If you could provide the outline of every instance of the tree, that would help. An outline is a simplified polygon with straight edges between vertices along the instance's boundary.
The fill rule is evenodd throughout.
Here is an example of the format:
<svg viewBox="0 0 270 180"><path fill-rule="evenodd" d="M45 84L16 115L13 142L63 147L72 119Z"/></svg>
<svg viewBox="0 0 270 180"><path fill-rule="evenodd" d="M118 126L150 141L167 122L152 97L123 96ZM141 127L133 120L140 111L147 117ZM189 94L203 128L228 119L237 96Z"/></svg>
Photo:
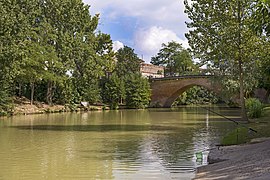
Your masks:
<svg viewBox="0 0 270 180"><path fill-rule="evenodd" d="M190 5L187 0L185 2L186 12L191 21L186 24L191 30L186 35L189 41L189 44L195 57L200 59L205 63L209 63L214 68L219 69L220 75L225 75L222 81L233 80L239 83L239 91L241 111L242 120L248 121L245 106L245 92L253 87L246 87L253 77L250 73L255 72L258 66L258 62L261 59L259 51L263 43L261 39L254 33L250 27L250 24L254 22L251 17L251 12L254 5L254 2L247 0L215 1L208 0L204 1L199 1L193 0ZM254 83L250 84L251 86L257 85Z"/></svg>
<svg viewBox="0 0 270 180"><path fill-rule="evenodd" d="M264 46L262 52L261 50L262 54L263 61L260 62L260 66L259 68L260 72L259 77L259 85L261 88L265 88L267 91L267 95L265 96L269 97L270 93L270 52L270 42L268 41ZM265 53L266 52L268 53Z"/></svg>
<svg viewBox="0 0 270 180"><path fill-rule="evenodd" d="M39 12L39 10L36 5L37 5L35 0L31 0L22 2L3 0L0 4L1 17L0 20L1 27L0 28L0 50L1 54L0 59L0 77L4 77L6 82L1 82L6 85L4 92L9 92L11 96L15 93L11 90L15 89L16 79L24 80L24 81L32 79L31 85L33 93L34 85L33 81L37 78L34 75L30 76L19 77L23 70L24 71L23 74L30 73L22 68L24 64L26 64L32 60L30 56L35 56L32 51L34 47L32 45L30 48L28 42L32 39L35 34L34 29L34 25L36 18L36 16ZM28 68L28 70L34 70L36 68ZM36 64L33 64L33 67L36 67Z"/></svg>
<svg viewBox="0 0 270 180"><path fill-rule="evenodd" d="M129 74L138 73L140 72L140 65L141 61L138 57L137 54L134 53L134 49L131 48L127 46L122 47L124 48L119 49L116 55L116 57L117 61L115 70L118 76L121 77Z"/></svg>
<svg viewBox="0 0 270 180"><path fill-rule="evenodd" d="M254 24L252 24L252 25L256 31L260 34L264 33L269 36L270 34L270 0L258 0L256 3L256 5L253 11L253 15L255 19L256 20Z"/></svg>
<svg viewBox="0 0 270 180"><path fill-rule="evenodd" d="M121 104L124 98L125 100L125 83L123 78L119 77L114 73L109 78L105 84L104 91L104 97L103 97L105 102L109 103L111 109L117 109L120 102Z"/></svg>
<svg viewBox="0 0 270 180"><path fill-rule="evenodd" d="M125 85L126 89L126 103L129 108L143 109L149 105L151 93L150 91L150 87L149 83L147 79L142 77L140 74L129 74L131 75L127 76Z"/></svg>
<svg viewBox="0 0 270 180"><path fill-rule="evenodd" d="M10 92L9 92L10 90L8 82L10 82L5 79L1 79L5 77L4 76L3 75L0 79L0 85L1 83L0 90L0 116L5 115L12 110L12 104L11 106L12 100L10 96Z"/></svg>
<svg viewBox="0 0 270 180"><path fill-rule="evenodd" d="M12 82L12 78L15 73L15 59L19 59L18 49L18 45L17 43L19 38L17 33L14 30L16 26L16 23L14 17L16 17L16 13L12 11L12 8L16 9L18 7L13 7L13 4L11 3L7 0L4 0L0 2L0 25L1 23L0 30L0 84L1 82L0 91L0 115L4 114L8 111L8 107L11 103L10 92L11 88L10 85Z"/></svg>
<svg viewBox="0 0 270 180"><path fill-rule="evenodd" d="M165 75L171 76L187 74L191 71L193 70L194 66L190 55L188 51L182 47L182 45L176 42L172 41L167 44L162 43L162 49L159 50L158 54L154 57L151 58L151 63L155 65L160 65L165 67Z"/></svg>
<svg viewBox="0 0 270 180"><path fill-rule="evenodd" d="M67 73L72 72L74 76L79 71L83 72L82 76L74 78L82 82L78 88L84 85L90 87L89 82L82 83L89 77L85 77L85 73L84 71L85 67L80 67L80 62L84 66L90 58L91 60L95 53L93 46L95 45L95 36L93 32L96 28L97 22L98 21L94 16L93 20L89 12L89 6L85 6L81 0L73 0L69 1L65 0L62 1L41 1L40 5L42 9L42 16L39 21L48 23L50 28L52 31L54 36L48 37L47 44L53 46L52 52L55 52L56 56L52 57L46 61L46 68L47 70L44 79L47 83L47 87L46 100L48 104L52 104L52 102L56 86L60 85L67 77ZM88 95L85 89L81 88L85 91L79 91L86 101ZM87 47L89 39L91 42L91 46ZM77 82L73 82L77 85Z"/></svg>
<svg viewBox="0 0 270 180"><path fill-rule="evenodd" d="M98 101L100 95L99 80L107 72L111 72L114 67L114 54L112 50L112 42L109 35L96 31L99 19L99 15L90 16L89 6L84 4L81 0L45 0L37 0L17 1L3 0L0 3L0 79L1 84L5 85L0 91L1 104L9 103L12 95L28 95L30 85L31 93L30 98L32 103L34 99L44 100L51 105L53 101L62 102L78 101L83 100L94 102ZM38 91L38 96L33 92ZM22 89L27 90L22 93ZM57 97L54 96L57 92Z"/></svg>
<svg viewBox="0 0 270 180"><path fill-rule="evenodd" d="M92 102L92 103L100 100L100 90L98 84L100 77L104 76L106 71L112 70L113 62L112 42L109 35L100 32L96 33L99 17L99 15L90 16L89 6L84 4L81 0L63 0L61 1L41 1L44 17L40 19L49 23L53 28L56 38L49 41L53 43L53 46L57 56L53 61L48 68L48 75L46 79L47 83L47 93L46 98L48 103L52 103L52 97L56 86L62 84L66 79L68 74L69 74L73 84L75 85L74 93L80 95L80 100Z"/></svg>
<svg viewBox="0 0 270 180"><path fill-rule="evenodd" d="M270 1L268 0L258 0L253 12L253 16L255 20L255 23L251 25L255 30L261 37L261 38L266 39L266 44L265 42L264 47L262 52L269 52L270 50L270 43L269 39L270 31ZM265 53L261 55L264 57L264 61L261 61L260 68L261 73L259 74L261 75L260 80L260 87L267 89L267 97L269 97L270 93L270 58L269 53Z"/></svg>

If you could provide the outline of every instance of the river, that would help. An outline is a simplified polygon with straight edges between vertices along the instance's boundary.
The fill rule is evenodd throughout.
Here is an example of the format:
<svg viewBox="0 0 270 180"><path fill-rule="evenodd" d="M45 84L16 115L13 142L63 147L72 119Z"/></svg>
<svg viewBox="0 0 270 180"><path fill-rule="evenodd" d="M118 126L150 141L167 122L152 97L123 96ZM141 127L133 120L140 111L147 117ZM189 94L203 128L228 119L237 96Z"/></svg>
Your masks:
<svg viewBox="0 0 270 180"><path fill-rule="evenodd" d="M128 110L87 112L79 113L68 113L16 116L0 119L0 180L6 180L69 179L179 179L191 179L195 176L196 168L207 164L207 154L209 149L220 142L220 137L236 127L233 123L211 113L206 109L199 107L180 107L182 108L166 109ZM236 118L239 113L237 109L231 109L214 106L211 109L216 111L231 118Z"/></svg>

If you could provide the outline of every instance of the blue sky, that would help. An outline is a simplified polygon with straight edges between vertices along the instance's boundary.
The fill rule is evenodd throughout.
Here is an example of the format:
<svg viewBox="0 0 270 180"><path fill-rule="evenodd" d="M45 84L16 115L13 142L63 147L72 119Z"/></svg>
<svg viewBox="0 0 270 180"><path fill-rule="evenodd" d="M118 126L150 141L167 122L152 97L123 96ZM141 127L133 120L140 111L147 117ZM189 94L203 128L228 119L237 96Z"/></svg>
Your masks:
<svg viewBox="0 0 270 180"><path fill-rule="evenodd" d="M183 0L110 0L83 0L83 2L90 5L90 11L92 15L98 13L100 14L100 20L98 29L105 33L110 34L114 44L114 48L117 49L126 45L134 49L140 58L143 58L146 62L150 62L151 57L156 55L160 48L162 43L166 43L173 40L183 44L184 47L188 47L188 44L184 34L188 31L185 24L188 19L184 12L184 7Z"/></svg>

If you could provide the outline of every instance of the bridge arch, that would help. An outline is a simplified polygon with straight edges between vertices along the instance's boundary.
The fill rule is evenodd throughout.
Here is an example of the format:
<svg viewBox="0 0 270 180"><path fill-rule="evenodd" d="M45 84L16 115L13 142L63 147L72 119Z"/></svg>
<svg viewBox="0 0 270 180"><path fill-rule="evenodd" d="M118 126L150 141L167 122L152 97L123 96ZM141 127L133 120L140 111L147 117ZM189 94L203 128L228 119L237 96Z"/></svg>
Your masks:
<svg viewBox="0 0 270 180"><path fill-rule="evenodd" d="M151 99L150 107L171 107L171 106L176 99L184 92L190 88L194 86L201 86L209 90L217 93L220 92L220 87L216 84L212 82L210 78L214 76L180 76L182 77L178 77L162 78L152 79L151 84L151 88L152 92Z"/></svg>

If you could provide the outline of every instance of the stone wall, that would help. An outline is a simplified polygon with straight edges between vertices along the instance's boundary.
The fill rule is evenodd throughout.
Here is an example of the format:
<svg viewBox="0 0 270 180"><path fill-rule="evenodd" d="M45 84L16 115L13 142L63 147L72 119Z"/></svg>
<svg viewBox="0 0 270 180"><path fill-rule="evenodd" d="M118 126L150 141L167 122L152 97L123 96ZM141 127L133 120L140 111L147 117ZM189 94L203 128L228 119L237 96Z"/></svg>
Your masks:
<svg viewBox="0 0 270 180"><path fill-rule="evenodd" d="M140 71L142 75L142 76L147 77L160 78L164 77L164 67L162 66L158 66L150 64L145 63L141 63L140 70Z"/></svg>

